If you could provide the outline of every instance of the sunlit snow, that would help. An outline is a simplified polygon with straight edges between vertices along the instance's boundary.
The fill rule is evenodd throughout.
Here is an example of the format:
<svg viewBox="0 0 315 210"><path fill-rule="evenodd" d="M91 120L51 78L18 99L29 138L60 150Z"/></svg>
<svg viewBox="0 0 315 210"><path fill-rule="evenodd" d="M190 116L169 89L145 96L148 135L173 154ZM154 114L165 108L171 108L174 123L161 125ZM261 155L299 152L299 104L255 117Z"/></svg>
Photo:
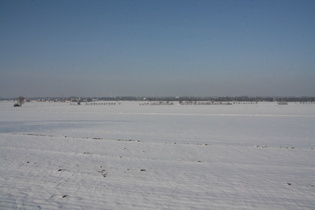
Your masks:
<svg viewBox="0 0 315 210"><path fill-rule="evenodd" d="M271 102L254 104L210 105L167 105L143 106L138 102L122 102L118 105L70 105L69 103L37 102L26 103L21 107L13 107L13 102L0 102L0 209L314 209L315 203L315 104L290 103L286 106Z"/></svg>

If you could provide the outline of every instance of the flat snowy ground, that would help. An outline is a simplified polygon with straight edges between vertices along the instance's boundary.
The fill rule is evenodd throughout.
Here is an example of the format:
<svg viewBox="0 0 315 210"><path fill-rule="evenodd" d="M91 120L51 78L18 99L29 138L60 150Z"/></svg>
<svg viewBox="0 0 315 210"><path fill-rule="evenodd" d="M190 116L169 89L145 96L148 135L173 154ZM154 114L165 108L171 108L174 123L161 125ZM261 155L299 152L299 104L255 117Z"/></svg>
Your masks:
<svg viewBox="0 0 315 210"><path fill-rule="evenodd" d="M295 209L315 209L315 104L300 104L278 105L274 103L184 106L177 104L170 106L142 106L137 102L124 102L115 106L90 106L86 105L74 106L67 103L27 103L21 107L13 107L13 102L0 102L0 209Z"/></svg>

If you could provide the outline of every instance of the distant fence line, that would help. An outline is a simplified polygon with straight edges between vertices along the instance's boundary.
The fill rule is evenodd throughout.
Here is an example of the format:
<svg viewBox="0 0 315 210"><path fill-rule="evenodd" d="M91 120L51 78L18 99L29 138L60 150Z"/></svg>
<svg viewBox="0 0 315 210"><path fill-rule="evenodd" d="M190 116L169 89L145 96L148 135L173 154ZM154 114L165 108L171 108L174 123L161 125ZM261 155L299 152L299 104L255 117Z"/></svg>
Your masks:
<svg viewBox="0 0 315 210"><path fill-rule="evenodd" d="M251 102L233 102L233 104L258 104L258 102L254 102L250 101Z"/></svg>
<svg viewBox="0 0 315 210"><path fill-rule="evenodd" d="M301 104L315 104L315 102L298 102Z"/></svg>
<svg viewBox="0 0 315 210"><path fill-rule="evenodd" d="M224 105L243 104L258 104L258 102L250 102L252 101L246 102L240 102L236 101L230 102L225 102L207 101L179 101L178 103L181 105ZM121 102L70 102L70 105L78 105L97 106L112 106L121 105ZM140 106L148 106L167 105L174 105L174 102L164 101L159 101L157 102L149 102L139 103ZM295 104L307 105L310 104L315 104L315 102L295 102ZM289 103L287 102L273 102L282 105L286 105Z"/></svg>
<svg viewBox="0 0 315 210"><path fill-rule="evenodd" d="M83 103L73 102L69 104L72 105L83 105L98 106L102 105L105 106L110 106L121 105L121 102L116 102L118 103L114 102L89 102Z"/></svg>
<svg viewBox="0 0 315 210"><path fill-rule="evenodd" d="M141 103L138 105L175 105L173 104L175 103L171 102L166 101L166 102L161 101L159 102L153 102Z"/></svg>
<svg viewBox="0 0 315 210"><path fill-rule="evenodd" d="M234 103L228 102L211 102L213 101L206 102L190 101L183 101L179 103L182 105L231 105Z"/></svg>

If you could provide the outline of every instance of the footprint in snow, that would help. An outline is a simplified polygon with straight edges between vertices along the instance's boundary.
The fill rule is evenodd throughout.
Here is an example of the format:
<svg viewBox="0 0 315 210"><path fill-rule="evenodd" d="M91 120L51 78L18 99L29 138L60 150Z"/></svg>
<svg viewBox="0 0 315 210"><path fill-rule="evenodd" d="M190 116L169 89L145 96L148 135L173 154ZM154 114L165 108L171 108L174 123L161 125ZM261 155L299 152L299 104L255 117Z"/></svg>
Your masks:
<svg viewBox="0 0 315 210"><path fill-rule="evenodd" d="M107 172L103 169L103 170L97 172L101 173L103 177L106 177L107 176Z"/></svg>

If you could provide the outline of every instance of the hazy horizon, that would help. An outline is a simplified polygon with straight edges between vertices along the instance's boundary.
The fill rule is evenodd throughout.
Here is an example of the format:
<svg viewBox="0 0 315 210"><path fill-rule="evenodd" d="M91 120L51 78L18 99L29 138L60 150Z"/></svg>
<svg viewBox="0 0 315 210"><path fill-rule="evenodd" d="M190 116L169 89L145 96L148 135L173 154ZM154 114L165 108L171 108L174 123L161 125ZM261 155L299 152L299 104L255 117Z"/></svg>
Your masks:
<svg viewBox="0 0 315 210"><path fill-rule="evenodd" d="M290 100L297 99L301 99L303 102L303 99L309 99L313 101L315 97L313 96L245 96L247 95L241 96L188 96L78 96L72 95L74 96L44 96L30 97L20 96L8 97L4 97L0 96L0 100L17 100L21 97L22 97L26 100L31 99L81 99L104 99L131 100L135 99L146 100L173 100L171 99L178 100L183 100L187 99L188 100L192 100L197 99L195 100L206 99L204 100L211 99L221 99L219 98L233 99L237 101L242 101L246 98L250 99L249 100L257 98L258 99L263 99L267 100L271 98L276 99L286 99Z"/></svg>
<svg viewBox="0 0 315 210"><path fill-rule="evenodd" d="M9 98L20 96L29 97L67 97L71 96L88 97L132 96L139 97L195 96L199 97L220 96L315 96L315 0L277 0L273 1L255 0L217 0L195 1L191 0L155 1L96 0L92 1L74 0L35 1L21 0L1 0L0 5L0 97Z"/></svg>

